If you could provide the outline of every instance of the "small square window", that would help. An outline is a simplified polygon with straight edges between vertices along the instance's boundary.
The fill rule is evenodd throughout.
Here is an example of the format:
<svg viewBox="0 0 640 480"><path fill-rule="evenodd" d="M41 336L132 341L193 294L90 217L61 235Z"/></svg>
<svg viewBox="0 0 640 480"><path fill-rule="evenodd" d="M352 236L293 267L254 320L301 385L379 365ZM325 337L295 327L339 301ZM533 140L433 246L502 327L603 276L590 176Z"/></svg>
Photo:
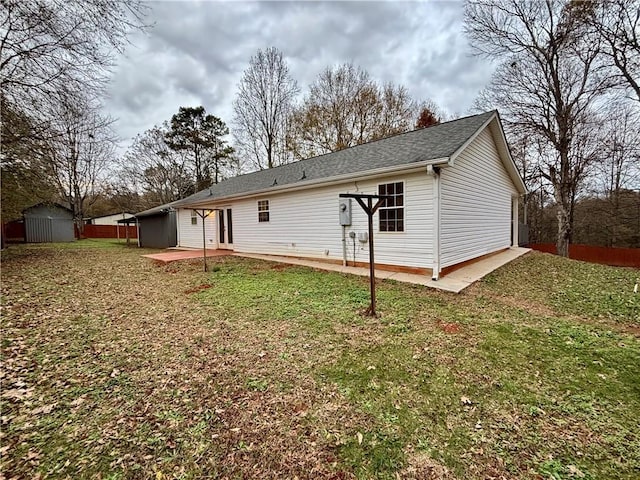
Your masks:
<svg viewBox="0 0 640 480"><path fill-rule="evenodd" d="M258 202L258 221L261 222L269 222L269 201L267 200L261 200L259 201Z"/></svg>

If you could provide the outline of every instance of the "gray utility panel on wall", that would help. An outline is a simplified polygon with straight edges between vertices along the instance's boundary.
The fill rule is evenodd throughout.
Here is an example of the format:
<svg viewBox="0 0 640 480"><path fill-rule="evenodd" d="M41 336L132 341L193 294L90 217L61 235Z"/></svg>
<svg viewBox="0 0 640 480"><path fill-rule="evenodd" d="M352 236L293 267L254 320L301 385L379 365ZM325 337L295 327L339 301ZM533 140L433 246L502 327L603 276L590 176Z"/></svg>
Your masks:
<svg viewBox="0 0 640 480"><path fill-rule="evenodd" d="M352 211L351 204L352 202L350 198L340 198L339 203L339 211L340 225L345 226L351 225L352 221Z"/></svg>

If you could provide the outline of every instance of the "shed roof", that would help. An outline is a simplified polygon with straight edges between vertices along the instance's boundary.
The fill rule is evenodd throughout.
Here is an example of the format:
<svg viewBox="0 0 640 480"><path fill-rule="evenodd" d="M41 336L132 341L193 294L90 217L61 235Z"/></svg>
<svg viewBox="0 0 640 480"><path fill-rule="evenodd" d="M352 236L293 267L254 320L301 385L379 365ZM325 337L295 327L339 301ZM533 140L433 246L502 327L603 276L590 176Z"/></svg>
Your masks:
<svg viewBox="0 0 640 480"><path fill-rule="evenodd" d="M26 208L23 210L23 214L35 209L42 207L49 208L55 208L64 210L70 213L74 212L68 207L59 203L55 202L41 202L39 203Z"/></svg>
<svg viewBox="0 0 640 480"><path fill-rule="evenodd" d="M134 217L145 217L158 215L162 215L166 214L172 210L173 210L173 206L179 201L172 202L157 206L138 213L134 214Z"/></svg>

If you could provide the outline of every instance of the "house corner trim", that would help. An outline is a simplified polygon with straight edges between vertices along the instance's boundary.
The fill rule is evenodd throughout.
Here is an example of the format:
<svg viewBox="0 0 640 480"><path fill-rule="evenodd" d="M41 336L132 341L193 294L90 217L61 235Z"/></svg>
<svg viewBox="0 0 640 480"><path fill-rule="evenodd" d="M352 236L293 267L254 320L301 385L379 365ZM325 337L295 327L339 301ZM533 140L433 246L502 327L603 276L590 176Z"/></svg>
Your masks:
<svg viewBox="0 0 640 480"><path fill-rule="evenodd" d="M432 178L433 183L432 185L433 199L432 203L433 233L433 243L432 254L433 258L432 275L432 280L437 281L440 275L440 167L438 166L430 166L427 167L427 172Z"/></svg>

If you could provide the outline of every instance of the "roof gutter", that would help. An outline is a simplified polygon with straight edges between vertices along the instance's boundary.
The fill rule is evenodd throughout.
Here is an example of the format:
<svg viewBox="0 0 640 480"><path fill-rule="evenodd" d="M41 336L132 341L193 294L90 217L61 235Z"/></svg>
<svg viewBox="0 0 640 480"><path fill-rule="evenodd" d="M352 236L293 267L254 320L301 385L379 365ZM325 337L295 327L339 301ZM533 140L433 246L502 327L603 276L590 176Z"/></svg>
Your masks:
<svg viewBox="0 0 640 480"><path fill-rule="evenodd" d="M427 166L432 165L445 163L449 161L448 157L434 159L396 166L375 169L364 172L356 172L300 182L267 188L224 197L216 197L205 199L196 202L174 205L178 208L189 208L234 200L239 200L253 197L269 193L277 193L285 191L290 192L297 191L354 179L363 180L367 180L376 178L402 171L404 173L424 172Z"/></svg>

